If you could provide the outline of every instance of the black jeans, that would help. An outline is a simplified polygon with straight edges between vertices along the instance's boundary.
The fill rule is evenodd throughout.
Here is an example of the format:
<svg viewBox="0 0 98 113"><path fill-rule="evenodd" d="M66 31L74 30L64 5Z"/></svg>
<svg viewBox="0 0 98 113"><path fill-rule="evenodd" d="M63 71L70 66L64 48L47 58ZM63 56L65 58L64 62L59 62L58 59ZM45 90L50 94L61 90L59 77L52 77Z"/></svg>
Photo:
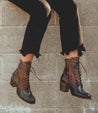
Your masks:
<svg viewBox="0 0 98 113"><path fill-rule="evenodd" d="M37 59L40 55L41 56L40 52L39 54L41 42L47 27L50 19L51 17L51 10L48 16L45 15L47 15L48 7L46 7L44 3L43 3L38 0L9 0L25 11L29 14L30 14L30 18L26 28L23 42L22 47L19 51L25 56L26 54L31 53L35 55ZM85 47L84 47L81 35L81 31L79 21L79 16L77 12L77 7L76 3L72 0L46 0L46 1L49 5L52 8L56 11L59 16L60 32L61 39L62 51L60 52L63 56L65 54L63 53L69 54L69 52L73 50L78 49L78 54L79 56L83 55L82 51L86 51Z"/></svg>

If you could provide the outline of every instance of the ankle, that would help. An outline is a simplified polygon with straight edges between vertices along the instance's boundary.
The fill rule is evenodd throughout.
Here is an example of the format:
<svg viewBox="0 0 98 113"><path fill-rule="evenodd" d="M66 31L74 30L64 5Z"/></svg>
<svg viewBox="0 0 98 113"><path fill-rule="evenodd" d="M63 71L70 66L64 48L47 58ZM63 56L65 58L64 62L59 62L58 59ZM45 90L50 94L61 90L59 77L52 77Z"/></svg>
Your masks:
<svg viewBox="0 0 98 113"><path fill-rule="evenodd" d="M28 54L25 56L23 56L22 53L20 59L24 62L32 62L33 58L33 54Z"/></svg>
<svg viewBox="0 0 98 113"><path fill-rule="evenodd" d="M32 60L25 60L21 58L22 62L32 62Z"/></svg>
<svg viewBox="0 0 98 113"><path fill-rule="evenodd" d="M64 59L70 59L75 58L79 58L79 56L70 56L72 57L67 57Z"/></svg>
<svg viewBox="0 0 98 113"><path fill-rule="evenodd" d="M77 50L70 51L70 53L68 55L64 53L65 59L70 59L74 57L79 57L78 54L78 50L76 49Z"/></svg>

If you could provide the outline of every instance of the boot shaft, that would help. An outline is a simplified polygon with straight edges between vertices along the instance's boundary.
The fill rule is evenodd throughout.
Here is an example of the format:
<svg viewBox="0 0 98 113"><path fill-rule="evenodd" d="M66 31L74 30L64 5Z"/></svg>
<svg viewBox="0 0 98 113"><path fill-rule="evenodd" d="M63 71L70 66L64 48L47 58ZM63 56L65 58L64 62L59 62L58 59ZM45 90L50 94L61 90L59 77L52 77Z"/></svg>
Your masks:
<svg viewBox="0 0 98 113"><path fill-rule="evenodd" d="M15 75L16 81L19 87L23 90L28 89L26 88L30 88L29 80L29 76L31 67L31 62L23 62L20 58L20 61L16 70L15 71Z"/></svg>
<svg viewBox="0 0 98 113"><path fill-rule="evenodd" d="M70 86L77 87L81 84L82 84L81 81L81 75L80 71L79 67L80 69L79 64L79 57L73 57L69 59L65 59L65 63L66 61L65 66L64 73L68 72L67 73L67 77L69 81L68 81ZM67 70L67 71L66 72L66 70ZM65 75L66 75L66 74L65 73Z"/></svg>

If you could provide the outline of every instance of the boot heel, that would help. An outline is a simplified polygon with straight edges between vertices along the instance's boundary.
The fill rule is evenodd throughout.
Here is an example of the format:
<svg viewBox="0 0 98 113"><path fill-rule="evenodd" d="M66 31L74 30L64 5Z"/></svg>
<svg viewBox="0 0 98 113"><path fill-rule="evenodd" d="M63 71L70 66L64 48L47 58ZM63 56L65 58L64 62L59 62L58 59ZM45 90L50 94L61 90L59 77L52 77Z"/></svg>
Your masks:
<svg viewBox="0 0 98 113"><path fill-rule="evenodd" d="M13 73L11 78L10 83L12 87L16 87L16 84L13 78L14 73Z"/></svg>
<svg viewBox="0 0 98 113"><path fill-rule="evenodd" d="M68 92L69 90L69 86L65 83L61 81L60 84L60 90L64 92Z"/></svg>

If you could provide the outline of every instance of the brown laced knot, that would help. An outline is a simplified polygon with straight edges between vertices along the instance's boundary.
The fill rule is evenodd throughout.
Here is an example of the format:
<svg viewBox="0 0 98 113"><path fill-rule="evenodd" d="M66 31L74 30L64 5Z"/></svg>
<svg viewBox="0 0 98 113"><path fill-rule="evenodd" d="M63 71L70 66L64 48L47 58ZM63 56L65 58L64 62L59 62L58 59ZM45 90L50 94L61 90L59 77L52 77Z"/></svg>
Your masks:
<svg viewBox="0 0 98 113"><path fill-rule="evenodd" d="M81 73L79 67L79 63L77 62L75 62L75 66L74 64L72 71L73 69L74 80L75 78L75 85L74 83L75 87L78 87L81 83L82 79L81 81Z"/></svg>
<svg viewBox="0 0 98 113"><path fill-rule="evenodd" d="M81 72L79 67L79 63L77 62L72 62L76 64L73 66L73 70L75 79L75 85L74 83L75 87L78 87L81 83L82 82L81 77ZM87 75L88 75L87 71L86 70L80 61L79 61Z"/></svg>
<svg viewBox="0 0 98 113"><path fill-rule="evenodd" d="M32 70L34 71L30 70L34 75L37 79L41 81L41 80L37 75L35 70L33 66L31 64L31 69L34 69ZM40 61L39 57L38 59L38 62ZM38 63L38 64L39 64L40 63ZM38 67L38 66L37 65L37 67Z"/></svg>
<svg viewBox="0 0 98 113"><path fill-rule="evenodd" d="M41 80L36 74L36 72L34 68L32 67L34 66L31 66L31 70L32 68L33 70L34 71L30 70L33 74L34 72L35 77L39 80L41 81Z"/></svg>
<svg viewBox="0 0 98 113"><path fill-rule="evenodd" d="M24 66L24 74L22 75L24 75L23 79L23 83L24 89L25 87L28 91L30 89L29 78L30 70L33 74L33 72L34 71L34 75L35 75L37 79L41 81L37 76L35 70L31 65L29 66L25 65L27 66ZM33 71L32 70L30 69L33 69Z"/></svg>
<svg viewBox="0 0 98 113"><path fill-rule="evenodd" d="M22 81L23 85L24 89L25 89L29 90L30 88L29 79L30 67L31 66L24 66L24 67L23 80L22 78L23 83Z"/></svg>
<svg viewBox="0 0 98 113"><path fill-rule="evenodd" d="M21 72L22 77L21 75L19 78L22 82L21 81L22 85L22 88L25 89L29 90L30 89L29 78L30 70L33 74L34 72L34 76L35 75L37 79L41 81L39 78L40 77L37 77L35 70L31 65L31 62L28 62L24 63L21 59L20 62L17 68L17 72L21 73L19 72ZM33 70L34 71L31 70L32 68Z"/></svg>

